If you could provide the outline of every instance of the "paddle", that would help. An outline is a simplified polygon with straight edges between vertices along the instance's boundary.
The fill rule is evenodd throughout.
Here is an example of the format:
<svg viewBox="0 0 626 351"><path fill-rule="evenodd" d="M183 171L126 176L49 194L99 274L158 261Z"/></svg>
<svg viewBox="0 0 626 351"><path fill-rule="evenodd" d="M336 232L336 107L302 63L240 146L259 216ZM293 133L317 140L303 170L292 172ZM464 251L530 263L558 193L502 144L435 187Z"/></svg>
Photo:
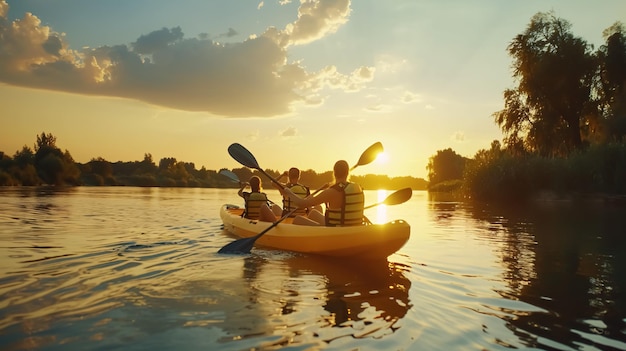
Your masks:
<svg viewBox="0 0 626 351"><path fill-rule="evenodd" d="M279 187L283 190L284 186L264 171L260 167L254 155L239 143L233 143L228 148L229 154L237 161L246 167L255 169L259 171L267 177ZM272 223L272 225L260 233L252 237L248 238L239 239L221 248L217 253L249 253L256 240L268 231L280 223L295 211L294 210ZM378 154L383 151L383 147L380 142L376 142L364 151L356 165L353 166L352 169L370 163L375 160ZM327 183L325 186L315 191L311 196L326 188L328 185Z"/></svg>
<svg viewBox="0 0 626 351"><path fill-rule="evenodd" d="M256 169L267 177L278 186L282 189L283 185L264 171L259 165L257 161L250 151L248 151L245 147L238 143L233 143L228 148L229 154L237 161L246 167ZM350 169L353 170L357 167L368 164L375 160L379 153L383 152L383 147L380 142L376 142L365 150L356 164Z"/></svg>
<svg viewBox="0 0 626 351"><path fill-rule="evenodd" d="M238 176L233 172L226 169L223 169L218 172L218 173L230 179L231 181L239 183L242 187L243 183L240 180ZM268 199L269 202L273 204L274 204L274 202Z"/></svg>
<svg viewBox="0 0 626 351"><path fill-rule="evenodd" d="M380 142L376 142L363 152L358 162L350 169L353 170L359 166L368 164L375 160L378 155L384 151L383 148L382 144Z"/></svg>
<svg viewBox="0 0 626 351"><path fill-rule="evenodd" d="M253 155L244 147L240 144L234 143L228 147L228 151L232 158L248 168L252 168L257 170L267 177L280 188L284 188L282 184L268 174L261 168Z"/></svg>
<svg viewBox="0 0 626 351"><path fill-rule="evenodd" d="M295 208L274 222L267 228L258 234L252 237L244 238L236 240L226 245L219 250L218 253L237 254L245 254L249 253L254 245L255 241L280 223L285 219L291 216L298 208ZM325 185L318 189L309 196L313 196L324 189L328 188L329 184L325 184Z"/></svg>
<svg viewBox="0 0 626 351"><path fill-rule="evenodd" d="M385 205L395 205L403 203L409 200L412 196L413 190L409 187L398 190L391 194L382 202L371 205L364 207L364 209L372 208L373 207L384 204Z"/></svg>
<svg viewBox="0 0 626 351"><path fill-rule="evenodd" d="M387 205L395 205L403 203L409 200L412 196L413 190L409 187L407 187L396 191L388 196L384 201L371 205L364 207L364 209L368 209L382 204ZM367 224L372 224L372 222L364 215L364 219Z"/></svg>
<svg viewBox="0 0 626 351"><path fill-rule="evenodd" d="M240 180L238 176L233 172L226 169L223 169L219 171L219 175L220 174L225 176L234 182L240 183Z"/></svg>

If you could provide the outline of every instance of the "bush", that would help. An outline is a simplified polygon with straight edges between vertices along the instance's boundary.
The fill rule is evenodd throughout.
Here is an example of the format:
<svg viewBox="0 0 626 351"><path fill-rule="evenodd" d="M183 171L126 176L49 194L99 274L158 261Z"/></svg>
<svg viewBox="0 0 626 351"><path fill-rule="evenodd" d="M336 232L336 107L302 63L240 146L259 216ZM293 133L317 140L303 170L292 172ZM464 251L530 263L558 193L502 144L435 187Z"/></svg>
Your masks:
<svg viewBox="0 0 626 351"><path fill-rule="evenodd" d="M0 170L0 186L15 186L20 185L20 183L8 173L4 171Z"/></svg>
<svg viewBox="0 0 626 351"><path fill-rule="evenodd" d="M565 158L551 158L535 155L513 156L505 152L496 152L482 151L478 153L474 160L468 163L464 175L463 191L466 196L482 200L505 200L516 201L525 200L540 191L552 191L560 194L567 193L589 193L596 192L618 194L626 194L626 144L614 144L594 145L583 151L574 152Z"/></svg>

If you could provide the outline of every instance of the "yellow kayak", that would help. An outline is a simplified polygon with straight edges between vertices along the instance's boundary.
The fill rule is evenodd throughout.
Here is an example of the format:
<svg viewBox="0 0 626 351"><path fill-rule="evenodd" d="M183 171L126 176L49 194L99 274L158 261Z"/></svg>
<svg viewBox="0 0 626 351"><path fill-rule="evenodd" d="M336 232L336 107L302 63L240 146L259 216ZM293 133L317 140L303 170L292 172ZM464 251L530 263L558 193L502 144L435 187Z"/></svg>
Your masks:
<svg viewBox="0 0 626 351"><path fill-rule="evenodd" d="M336 227L293 225L291 219L287 218L256 240L259 245L276 249L305 253L339 257L356 257L366 259L378 259L385 258L399 250L408 240L410 236L410 225L402 220L397 220L383 224L375 224L360 226ZM272 222L266 222L242 218L243 208L235 205L226 204L221 207L220 216L224 225L224 229L237 236L243 238L253 237L272 225Z"/></svg>

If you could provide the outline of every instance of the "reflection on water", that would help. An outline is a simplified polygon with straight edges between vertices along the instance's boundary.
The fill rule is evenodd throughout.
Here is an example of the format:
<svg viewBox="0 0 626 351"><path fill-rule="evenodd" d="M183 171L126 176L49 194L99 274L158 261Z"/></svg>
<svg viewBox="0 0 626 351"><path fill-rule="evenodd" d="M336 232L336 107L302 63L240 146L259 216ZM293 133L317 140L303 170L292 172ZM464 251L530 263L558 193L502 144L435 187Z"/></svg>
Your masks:
<svg viewBox="0 0 626 351"><path fill-rule="evenodd" d="M492 206L474 203L470 205L448 194L430 194L430 206L437 223L458 223L456 216L463 216L468 210L474 223L468 225L481 228L474 238L496 244L496 254L503 268L501 278L507 288L494 290L504 299L521 301L535 307L535 311L506 309L502 306L492 306L525 345L542 349L626 349L626 224L624 208L595 203L540 203L533 206Z"/></svg>
<svg viewBox="0 0 626 351"><path fill-rule="evenodd" d="M244 258L242 277L249 285L249 302L253 304L256 312L261 309L264 323L252 323L256 328L250 329L250 323L246 323L244 328L229 330L231 340L238 341L251 338L255 343L266 347L291 343L322 346L335 343L343 344L356 339L381 337L393 332L396 322L404 316L410 307L409 296L410 281L404 276L404 272L408 267L386 261L370 262L361 265L349 264L342 260L296 255L287 255L279 260L273 255L268 257L254 255ZM278 332L280 336L260 344L257 339L259 334ZM232 325L242 326L241 322Z"/></svg>
<svg viewBox="0 0 626 351"><path fill-rule="evenodd" d="M406 204L368 209L367 215L374 223L403 218L411 224L412 238L398 253L380 262L359 262L256 249L249 255L219 255L216 250L234 239L222 229L218 214L221 204L241 201L232 189L101 188L26 188L0 188L0 347L4 350L173 350L246 350L250 349L343 350L459 350L476 349L609 350L626 349L626 209L598 204L550 204L510 207L471 203L447 195L416 192ZM383 201L390 192L366 192L367 205Z"/></svg>
<svg viewBox="0 0 626 351"><path fill-rule="evenodd" d="M493 233L505 236L507 244L501 254L507 273L506 279L510 289L505 297L510 298L512 294L521 300L542 308L547 312L515 316L509 323L528 334L522 334L527 343L539 347L553 346L541 339L559 335L558 343L563 347L577 348L581 345L591 345L598 348L611 347L626 349L626 294L626 263L625 259L626 245L626 227L623 209L595 204L583 203L579 204L562 204L557 207L521 208L502 208L498 210L502 218L498 223L503 230L492 229ZM475 218L484 219L486 213L473 210Z"/></svg>

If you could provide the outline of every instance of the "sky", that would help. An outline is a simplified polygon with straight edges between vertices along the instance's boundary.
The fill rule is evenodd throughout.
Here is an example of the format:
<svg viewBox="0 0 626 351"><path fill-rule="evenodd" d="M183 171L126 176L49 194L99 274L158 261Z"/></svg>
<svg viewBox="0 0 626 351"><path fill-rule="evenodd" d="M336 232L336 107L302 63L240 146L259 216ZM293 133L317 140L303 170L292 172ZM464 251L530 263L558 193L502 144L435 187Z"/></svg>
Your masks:
<svg viewBox="0 0 626 351"><path fill-rule="evenodd" d="M489 148L492 141L503 139L492 114L503 109L503 91L515 87L507 45L519 34L524 32L534 14L549 11L572 24L572 33L597 48L604 43L602 31L618 21L626 24L626 0L391 0L275 0L271 1L141 0L0 0L0 150L11 157L25 145L32 148L41 132L54 134L59 148L69 151L76 162L85 163L98 156L110 161L141 161L148 152L156 162L167 156L211 170L242 167L227 154L228 145L239 142L253 154L262 168L283 171L293 166L325 173L341 158L355 165L364 149L376 142L382 142L386 155L377 162L355 169L354 174L380 174L426 178L428 159L447 147L466 157L473 157L478 150Z"/></svg>

